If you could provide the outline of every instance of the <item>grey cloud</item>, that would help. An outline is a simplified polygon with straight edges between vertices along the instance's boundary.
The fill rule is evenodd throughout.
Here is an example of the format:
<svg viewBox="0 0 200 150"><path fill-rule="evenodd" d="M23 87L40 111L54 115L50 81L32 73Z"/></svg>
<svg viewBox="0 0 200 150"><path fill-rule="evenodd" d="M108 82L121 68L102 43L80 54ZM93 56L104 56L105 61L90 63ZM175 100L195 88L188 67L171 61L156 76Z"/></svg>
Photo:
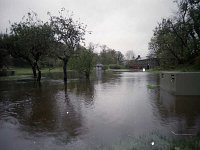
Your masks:
<svg viewBox="0 0 200 150"><path fill-rule="evenodd" d="M175 9L175 5L172 0L106 0L42 0L0 0L0 31L5 31L5 28L9 26L8 21L9 19L13 22L20 20L24 14L31 10L37 12L39 16L43 19L47 19L46 12L49 11L56 15L60 8L64 7L68 10L73 11L76 18L80 18L82 22L88 25L88 30L93 31L91 35L86 35L87 42L92 42L101 44L105 44L109 47L122 51L124 53L128 50L133 50L137 54L146 55L147 53L148 43L153 33L152 31L155 27L160 19L164 17L170 16Z"/></svg>

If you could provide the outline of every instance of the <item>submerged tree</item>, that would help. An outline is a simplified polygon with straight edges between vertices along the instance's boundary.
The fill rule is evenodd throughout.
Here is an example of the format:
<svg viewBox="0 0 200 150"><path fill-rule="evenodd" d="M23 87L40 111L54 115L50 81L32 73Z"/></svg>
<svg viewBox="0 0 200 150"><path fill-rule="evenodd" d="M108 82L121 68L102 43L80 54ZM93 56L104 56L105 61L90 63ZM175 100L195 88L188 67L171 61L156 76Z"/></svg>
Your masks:
<svg viewBox="0 0 200 150"><path fill-rule="evenodd" d="M51 25L53 29L54 33L54 37L56 41L56 43L54 53L56 57L63 61L64 83L65 82L67 81L67 65L69 60L76 52L79 48L81 43L84 41L84 37L86 30L86 25L85 27L82 23L73 20L72 15L66 16L64 16L65 10L66 9L61 9L60 13L59 11L59 16L51 16L49 12L50 17Z"/></svg>
<svg viewBox="0 0 200 150"><path fill-rule="evenodd" d="M71 58L69 64L70 64L72 69L74 69L81 75L83 74L86 78L87 79L91 78L90 77L90 75L94 67L95 63L95 55L93 51L94 51L94 45L90 43L89 47L87 48L83 48L85 47L80 48L79 53L76 57Z"/></svg>
<svg viewBox="0 0 200 150"><path fill-rule="evenodd" d="M13 57L19 57L25 60L31 65L34 77L36 78L37 76L37 80L40 81L41 77L41 72L40 63L45 56L50 52L51 45L54 39L54 36L50 26L48 22L45 22L45 23L37 18L37 14L33 12L29 12L27 16L23 17L22 21L18 23L15 23L11 25L11 34L10 36L12 41L9 48L11 53ZM38 71L38 76L37 74Z"/></svg>

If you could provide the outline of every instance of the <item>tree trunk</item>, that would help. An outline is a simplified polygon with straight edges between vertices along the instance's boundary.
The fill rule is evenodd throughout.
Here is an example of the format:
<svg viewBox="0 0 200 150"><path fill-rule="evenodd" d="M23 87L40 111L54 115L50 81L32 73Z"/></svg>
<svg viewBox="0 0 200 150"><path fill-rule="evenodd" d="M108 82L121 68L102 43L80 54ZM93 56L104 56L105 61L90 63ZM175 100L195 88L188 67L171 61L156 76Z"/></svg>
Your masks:
<svg viewBox="0 0 200 150"><path fill-rule="evenodd" d="M35 66L32 66L32 70L34 78L36 78L37 77L36 68Z"/></svg>
<svg viewBox="0 0 200 150"><path fill-rule="evenodd" d="M37 81L40 82L41 78L41 72L42 71L38 70L38 74Z"/></svg>
<svg viewBox="0 0 200 150"><path fill-rule="evenodd" d="M89 72L85 72L86 79L89 79L90 75L90 73Z"/></svg>
<svg viewBox="0 0 200 150"><path fill-rule="evenodd" d="M63 64L64 62L63 66L64 80L65 84L67 81L67 62L69 62L65 59L64 61L63 59Z"/></svg>
<svg viewBox="0 0 200 150"><path fill-rule="evenodd" d="M37 67L38 72L37 81L40 82L41 80L41 73L40 69L38 65L36 65Z"/></svg>

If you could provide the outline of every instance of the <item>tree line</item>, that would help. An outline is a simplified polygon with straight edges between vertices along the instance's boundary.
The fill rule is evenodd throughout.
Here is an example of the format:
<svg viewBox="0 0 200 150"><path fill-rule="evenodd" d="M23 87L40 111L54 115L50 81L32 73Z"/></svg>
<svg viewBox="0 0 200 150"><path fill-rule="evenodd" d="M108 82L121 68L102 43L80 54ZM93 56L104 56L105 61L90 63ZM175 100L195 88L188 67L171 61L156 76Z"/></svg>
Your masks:
<svg viewBox="0 0 200 150"><path fill-rule="evenodd" d="M86 25L80 22L73 19L73 14L69 14L63 7L59 12L58 16L53 15L49 12L47 13L49 20L47 21L42 21L35 12L29 12L24 16L20 22L16 22L11 24L9 33L1 34L0 37L0 57L2 58L0 62L0 69L4 66L9 65L9 59L10 55L15 58L20 58L27 62L31 66L34 78L36 78L39 82L41 79L41 66L47 61L54 60L62 62L62 65L64 77L64 82L68 81L67 80L67 66L77 71L81 74L84 74L88 79L93 68L96 63L101 63L105 65L112 64L122 64L124 57L122 53L109 48L105 45L101 46L101 51L99 54L94 52L94 50L97 45L91 43L86 49L85 45L85 33L91 33L86 30Z"/></svg>
<svg viewBox="0 0 200 150"><path fill-rule="evenodd" d="M164 67L174 66L182 64L195 65L199 68L200 68L200 1L198 0L177 0L175 1L178 7L178 10L173 17L169 18L164 18L158 25L154 30L154 34L149 43L149 48L150 56L159 58L160 62L160 64Z"/></svg>

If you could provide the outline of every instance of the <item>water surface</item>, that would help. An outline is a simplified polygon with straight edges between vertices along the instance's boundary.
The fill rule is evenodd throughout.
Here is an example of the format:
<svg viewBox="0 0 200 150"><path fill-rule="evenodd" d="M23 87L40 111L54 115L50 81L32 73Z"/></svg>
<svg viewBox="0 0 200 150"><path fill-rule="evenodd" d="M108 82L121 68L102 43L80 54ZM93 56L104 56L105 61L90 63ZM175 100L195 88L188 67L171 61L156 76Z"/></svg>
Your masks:
<svg viewBox="0 0 200 150"><path fill-rule="evenodd" d="M53 75L43 79L41 85L36 84L32 80L0 81L0 149L5 150L20 150L69 149L101 149L101 146L108 147L113 144L125 141L132 137L136 137L154 132L171 136L175 133L178 134L191 134L198 135L200 132L200 97L189 96L175 96L162 90L157 86L154 88L148 88L148 85L159 85L159 78L158 74L142 72L133 72L107 73L97 72L96 77L90 81L75 79L70 79L65 86L61 78L57 73L53 79Z"/></svg>

